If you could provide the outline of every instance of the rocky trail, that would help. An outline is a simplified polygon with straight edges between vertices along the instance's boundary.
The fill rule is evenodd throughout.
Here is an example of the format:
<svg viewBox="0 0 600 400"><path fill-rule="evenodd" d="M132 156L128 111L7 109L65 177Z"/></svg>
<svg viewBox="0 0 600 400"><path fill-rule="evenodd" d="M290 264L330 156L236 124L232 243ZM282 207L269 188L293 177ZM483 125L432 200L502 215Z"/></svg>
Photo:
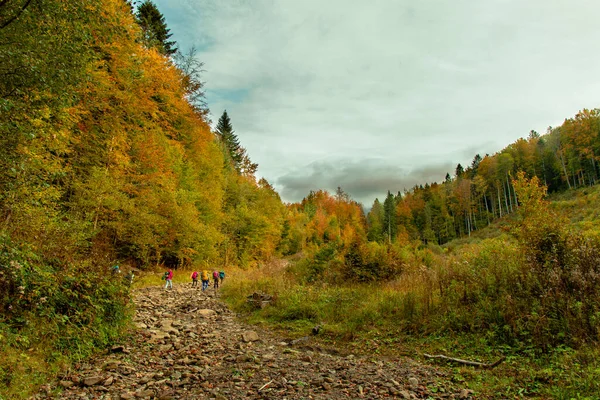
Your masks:
<svg viewBox="0 0 600 400"><path fill-rule="evenodd" d="M131 341L77 365L70 371L60 376L60 380L45 387L34 399L56 398L67 399L218 399L373 399L388 398L411 399L465 399L471 397L471 391L451 385L439 386L438 380L445 381L443 372L435 368L422 365L407 358L385 359L342 354L334 349L323 349L313 344L311 338L293 341L245 326L219 299L212 288L205 293L198 289L183 285L167 291L158 287L136 290L135 300L137 308L135 319L137 329Z"/></svg>

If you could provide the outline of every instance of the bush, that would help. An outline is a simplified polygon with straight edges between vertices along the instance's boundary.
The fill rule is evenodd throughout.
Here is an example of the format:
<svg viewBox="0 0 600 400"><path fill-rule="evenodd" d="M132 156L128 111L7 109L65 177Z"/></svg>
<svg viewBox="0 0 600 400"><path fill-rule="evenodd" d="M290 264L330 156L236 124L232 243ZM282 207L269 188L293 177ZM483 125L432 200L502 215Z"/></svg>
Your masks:
<svg viewBox="0 0 600 400"><path fill-rule="evenodd" d="M66 265L55 262L51 263L39 256L29 247L12 242L8 236L4 235L0 237L0 320L1 353L8 355L0 361L0 379L5 390L0 389L0 395L25 394L36 384L44 382L46 375L56 372L56 365L69 359L80 359L115 342L123 333L130 319L129 295L127 286L120 280L114 280L104 271L94 270L93 266L88 264ZM35 357L30 353L32 348L36 348Z"/></svg>

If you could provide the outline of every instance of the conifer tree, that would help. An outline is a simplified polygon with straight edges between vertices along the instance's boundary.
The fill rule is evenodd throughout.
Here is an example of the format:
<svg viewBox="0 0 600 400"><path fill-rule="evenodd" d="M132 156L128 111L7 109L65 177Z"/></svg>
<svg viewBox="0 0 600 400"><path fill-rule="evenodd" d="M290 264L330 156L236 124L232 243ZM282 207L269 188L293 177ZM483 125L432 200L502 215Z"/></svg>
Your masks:
<svg viewBox="0 0 600 400"><path fill-rule="evenodd" d="M166 25L165 18L155 5L151 0L146 0L137 8L136 18L138 23L142 29L144 42L149 47L155 47L163 54L169 56L173 55L177 52L176 43L175 41L169 41L169 39L172 35Z"/></svg>
<svg viewBox="0 0 600 400"><path fill-rule="evenodd" d="M395 237L397 232L396 219L396 202L394 197L389 190L383 206L384 212L383 227L383 231L389 242L391 242Z"/></svg>
<svg viewBox="0 0 600 400"><path fill-rule="evenodd" d="M216 132L230 159L232 164L237 171L242 161L239 141L232 126L231 121L226 110L225 110L219 119L216 128Z"/></svg>
<svg viewBox="0 0 600 400"><path fill-rule="evenodd" d="M219 119L216 128L216 132L225 150L227 155L236 171L240 174L248 176L254 175L258 167L258 164L252 163L246 152L245 148L241 146L233 128L229 117L226 110Z"/></svg>

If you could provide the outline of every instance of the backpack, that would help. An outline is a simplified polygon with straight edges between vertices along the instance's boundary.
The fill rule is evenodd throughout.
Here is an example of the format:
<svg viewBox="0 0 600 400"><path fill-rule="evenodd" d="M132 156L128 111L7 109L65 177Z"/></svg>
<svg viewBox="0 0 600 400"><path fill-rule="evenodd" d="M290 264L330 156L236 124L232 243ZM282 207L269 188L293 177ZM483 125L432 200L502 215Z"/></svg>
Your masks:
<svg viewBox="0 0 600 400"><path fill-rule="evenodd" d="M169 272L165 272L161 279L164 280L166 280L169 274L167 273Z"/></svg>
<svg viewBox="0 0 600 400"><path fill-rule="evenodd" d="M198 276L198 272L194 271L191 276L191 278L195 280L195 278L196 280Z"/></svg>
<svg viewBox="0 0 600 400"><path fill-rule="evenodd" d="M226 278L225 277L225 273L224 271L220 271L219 273L219 277L222 279Z"/></svg>
<svg viewBox="0 0 600 400"><path fill-rule="evenodd" d="M213 277L215 280L219 278L219 275L217 271L214 271L213 273Z"/></svg>
<svg viewBox="0 0 600 400"><path fill-rule="evenodd" d="M202 271L201 278L204 281L209 280L209 276L207 271Z"/></svg>

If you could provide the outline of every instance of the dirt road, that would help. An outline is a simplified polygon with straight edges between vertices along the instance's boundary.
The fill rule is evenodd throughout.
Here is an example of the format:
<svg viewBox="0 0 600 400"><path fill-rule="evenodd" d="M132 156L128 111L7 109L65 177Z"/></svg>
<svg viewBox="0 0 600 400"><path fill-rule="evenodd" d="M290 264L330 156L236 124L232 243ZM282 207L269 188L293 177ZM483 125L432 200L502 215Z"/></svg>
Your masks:
<svg viewBox="0 0 600 400"><path fill-rule="evenodd" d="M135 320L137 328L131 341L78 365L74 369L60 377L59 381L48 385L34 398L89 399L307 399L373 399L388 398L411 399L464 399L472 397L470 391L450 384L441 387L437 378L443 378L443 372L405 358L385 359L344 354L332 349L323 349L313 344L311 338L290 343L288 339L244 325L218 298L210 288L206 293L189 286L180 286L168 291L158 287L137 290L135 298L137 309ZM433 380L438 381L433 392Z"/></svg>

